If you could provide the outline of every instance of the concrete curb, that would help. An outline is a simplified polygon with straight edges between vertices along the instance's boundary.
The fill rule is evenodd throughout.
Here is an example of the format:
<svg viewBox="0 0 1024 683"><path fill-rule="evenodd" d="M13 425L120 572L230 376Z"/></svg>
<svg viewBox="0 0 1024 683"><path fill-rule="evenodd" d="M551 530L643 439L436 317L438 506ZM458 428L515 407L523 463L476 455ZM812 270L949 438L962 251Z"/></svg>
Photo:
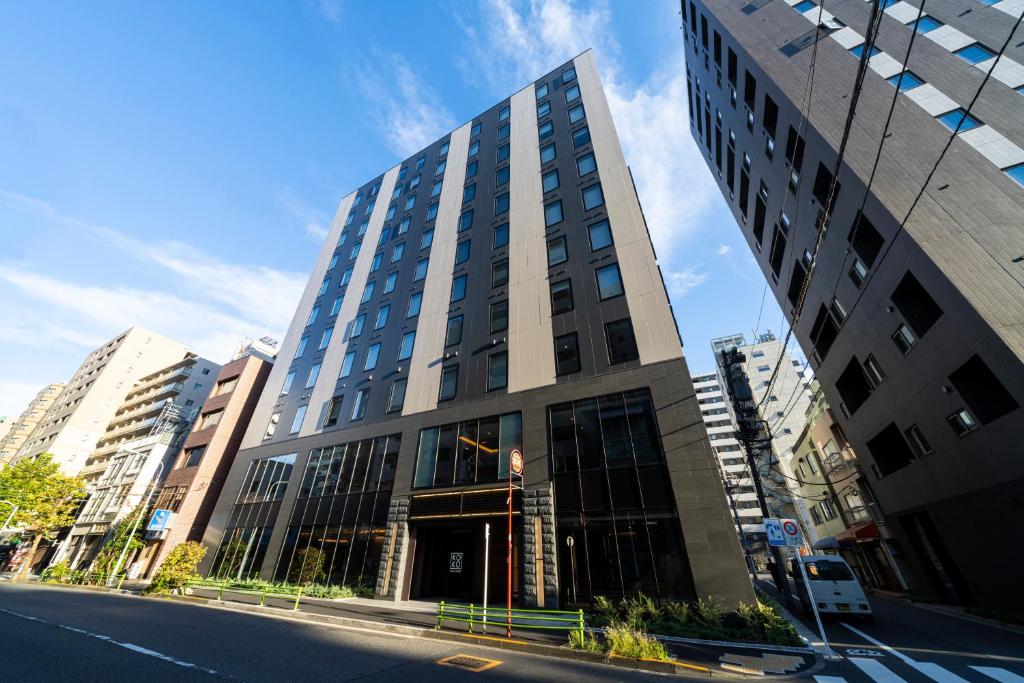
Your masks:
<svg viewBox="0 0 1024 683"><path fill-rule="evenodd" d="M1000 629L1019 635L1024 635L1024 627L1019 627L996 620L969 614L953 609L907 600L907 604L922 609L982 625Z"/></svg>

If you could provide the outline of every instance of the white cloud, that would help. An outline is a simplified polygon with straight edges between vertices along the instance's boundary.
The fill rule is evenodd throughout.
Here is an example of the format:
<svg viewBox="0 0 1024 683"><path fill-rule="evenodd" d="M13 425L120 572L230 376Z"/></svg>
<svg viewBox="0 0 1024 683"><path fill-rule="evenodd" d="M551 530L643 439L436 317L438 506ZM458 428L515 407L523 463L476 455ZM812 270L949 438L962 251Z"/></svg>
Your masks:
<svg viewBox="0 0 1024 683"><path fill-rule="evenodd" d="M318 242L322 242L329 232L328 217L322 212L305 205L296 198L291 192L286 191L277 194L276 198L279 203L297 218L304 223L304 230L306 235Z"/></svg>
<svg viewBox="0 0 1024 683"><path fill-rule="evenodd" d="M681 297L704 282L709 277L709 273L699 271L699 266L695 266L676 271L671 271L666 274L665 278L666 284L670 297L677 298Z"/></svg>
<svg viewBox="0 0 1024 683"><path fill-rule="evenodd" d="M409 64L400 54L378 54L375 66L364 65L357 76L361 91L370 104L370 112L389 149L403 157L413 154L455 126L455 119L444 106L438 94ZM385 89L381 84L392 84Z"/></svg>
<svg viewBox="0 0 1024 683"><path fill-rule="evenodd" d="M731 246L727 244L721 244L717 247L716 252L717 254L723 256L730 254L732 250Z"/></svg>

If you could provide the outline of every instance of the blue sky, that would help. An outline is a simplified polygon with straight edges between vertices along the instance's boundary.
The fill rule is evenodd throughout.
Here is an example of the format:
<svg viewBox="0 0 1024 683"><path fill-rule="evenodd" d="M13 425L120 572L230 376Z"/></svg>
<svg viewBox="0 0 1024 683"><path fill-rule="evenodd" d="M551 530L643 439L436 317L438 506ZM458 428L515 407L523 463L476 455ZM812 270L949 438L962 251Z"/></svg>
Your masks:
<svg viewBox="0 0 1024 683"><path fill-rule="evenodd" d="M17 414L40 386L70 377L90 349L135 323L186 343L197 352L223 363L244 336L282 335L337 204L343 194L572 56L593 46L677 314L692 370L712 368L709 339L737 331L750 333L758 318L764 282L689 135L677 1L585 3L566 0L359 3L346 0L300 0L290 3L216 2L3 3L0 11L0 284L0 414ZM781 314L769 295L759 326L780 332Z"/></svg>

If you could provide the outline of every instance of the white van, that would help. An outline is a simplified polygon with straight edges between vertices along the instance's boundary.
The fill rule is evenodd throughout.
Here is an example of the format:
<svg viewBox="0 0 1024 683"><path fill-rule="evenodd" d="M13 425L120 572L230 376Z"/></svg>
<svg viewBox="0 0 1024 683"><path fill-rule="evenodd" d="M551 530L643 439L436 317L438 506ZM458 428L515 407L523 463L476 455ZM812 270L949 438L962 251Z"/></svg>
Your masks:
<svg viewBox="0 0 1024 683"><path fill-rule="evenodd" d="M846 616L854 616L873 622L872 611L864 592L852 570L842 557L834 555L811 555L791 559L791 575L796 583L796 593L804 610L810 613L811 607L798 562L802 560L810 587L810 592L817 605L819 613Z"/></svg>

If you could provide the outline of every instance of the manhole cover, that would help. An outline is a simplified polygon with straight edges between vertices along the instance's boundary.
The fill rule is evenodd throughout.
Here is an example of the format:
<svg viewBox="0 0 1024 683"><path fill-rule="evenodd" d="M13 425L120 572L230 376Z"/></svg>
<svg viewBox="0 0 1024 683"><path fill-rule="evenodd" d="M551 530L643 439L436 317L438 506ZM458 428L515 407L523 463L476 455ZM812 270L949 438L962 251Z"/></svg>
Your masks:
<svg viewBox="0 0 1024 683"><path fill-rule="evenodd" d="M438 664L456 667L475 672L483 671L496 666L502 662L494 660L459 654L444 658L435 662Z"/></svg>

